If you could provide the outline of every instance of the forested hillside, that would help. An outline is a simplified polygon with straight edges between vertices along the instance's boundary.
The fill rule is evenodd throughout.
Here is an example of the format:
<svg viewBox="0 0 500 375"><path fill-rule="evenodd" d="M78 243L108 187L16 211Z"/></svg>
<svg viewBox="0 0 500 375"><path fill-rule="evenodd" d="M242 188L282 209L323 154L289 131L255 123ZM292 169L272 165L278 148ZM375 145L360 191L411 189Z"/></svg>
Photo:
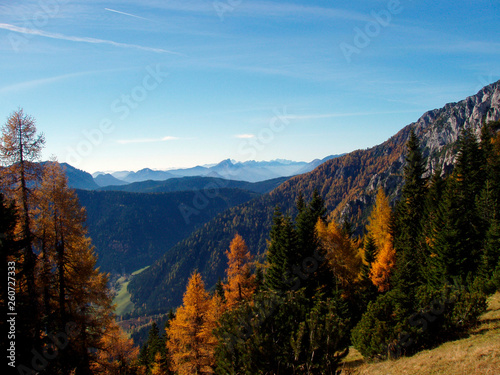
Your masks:
<svg viewBox="0 0 500 375"><path fill-rule="evenodd" d="M169 249L201 225L227 209L246 202L258 196L256 193L239 189L217 188L218 189L153 194L106 191L96 191L76 190L81 205L86 208L87 227L98 257L97 265L104 271L115 274L132 272L149 265L159 258Z"/></svg>
<svg viewBox="0 0 500 375"><path fill-rule="evenodd" d="M452 169L457 153L459 135L464 128L470 128L478 136L484 121L497 121L500 117L500 81L484 88L475 95L457 103L451 103L442 108L427 112L416 122L409 125L382 144L366 150L358 150L338 158L327 161L312 172L291 178L272 192L241 206L222 213L174 247L149 269L131 281L129 287L134 303L145 310L163 310L180 305L183 290L192 271L198 269L209 286L213 286L224 271L224 252L236 232L243 236L254 254L263 254L266 249L274 208L278 204L282 211L294 214L295 201L301 192L308 200L316 188L324 199L331 219L340 220L347 219L354 224L353 229L359 234L362 230L362 225L379 187L384 187L391 202L395 201L401 193L406 145L412 128L421 142L422 155L426 158L427 176L439 169L448 172Z"/></svg>
<svg viewBox="0 0 500 375"><path fill-rule="evenodd" d="M275 208L265 263L257 262L242 236L236 233L224 255L227 260L223 279L218 281L213 292L207 290L202 275L195 269L191 274L179 307L170 315L162 336L154 325L139 357L139 362L149 373L180 374L206 373L225 374L337 374L352 345L367 359L397 359L467 335L487 309L487 298L500 288L500 121L483 123L479 138L470 127L460 131L457 154L453 171L443 174L439 167L430 177L420 143L413 128L406 143L401 194L392 208L383 186L379 187L362 238L355 235L350 226L328 219L324 201L316 190L309 201L299 194L295 204L298 213L294 218ZM482 369L492 371L499 347L491 345L483 355L493 359Z"/></svg>
<svg viewBox="0 0 500 375"><path fill-rule="evenodd" d="M118 186L106 186L97 190L134 192L151 193L169 192L180 191L207 190L211 190L223 188L236 188L261 194L266 193L272 190L290 177L281 177L254 183L243 181L229 180L220 178L195 176L191 177L172 178L164 181L157 181L151 180L131 183L126 185Z"/></svg>

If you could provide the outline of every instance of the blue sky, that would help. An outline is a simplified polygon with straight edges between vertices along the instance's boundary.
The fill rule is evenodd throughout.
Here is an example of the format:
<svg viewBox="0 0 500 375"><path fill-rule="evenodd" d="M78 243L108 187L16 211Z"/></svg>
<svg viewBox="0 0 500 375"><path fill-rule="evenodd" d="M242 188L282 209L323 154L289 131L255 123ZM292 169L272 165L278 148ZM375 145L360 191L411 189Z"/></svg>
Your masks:
<svg viewBox="0 0 500 375"><path fill-rule="evenodd" d="M354 1L146 0L103 1L38 0L13 2L0 0L0 120L2 124L13 111L20 107L37 119L38 129L45 133L47 144L42 158L55 157L90 172L101 170L135 170L146 167L163 169L213 163L229 158L237 160L268 160L279 158L308 161L381 143L406 125L416 120L426 111L474 94L483 86L500 79L500 4L497 0L453 1Z"/></svg>

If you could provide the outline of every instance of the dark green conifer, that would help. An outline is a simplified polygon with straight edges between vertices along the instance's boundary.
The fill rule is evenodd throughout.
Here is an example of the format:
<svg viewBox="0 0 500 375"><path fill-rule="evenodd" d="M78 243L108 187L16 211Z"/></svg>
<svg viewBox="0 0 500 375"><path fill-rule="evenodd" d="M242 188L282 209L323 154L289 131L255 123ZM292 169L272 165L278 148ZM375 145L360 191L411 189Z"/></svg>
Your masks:
<svg viewBox="0 0 500 375"><path fill-rule="evenodd" d="M426 284L438 287L442 284L439 282L440 277L436 271L435 256L436 258L435 249L438 234L443 226L442 209L443 205L442 203L444 191L446 184L445 180L442 176L442 171L438 168L431 177L427 194L425 200L422 240L423 258L423 263L421 266L421 273Z"/></svg>
<svg viewBox="0 0 500 375"><path fill-rule="evenodd" d="M420 148L419 142L413 129L412 128L407 146L406 164L404 168L404 181L401 199L396 206L395 211L395 222L394 245L396 252L396 267L392 284L404 292L411 295L415 287L422 283L421 267L424 262L424 257L421 243L422 221L426 190L426 180L423 176L425 172L425 165Z"/></svg>
<svg viewBox="0 0 500 375"><path fill-rule="evenodd" d="M158 352L163 356L165 355L166 346L164 338L160 334L158 327L156 322L153 322L151 327L149 331L148 337L146 341L142 347L139 356L139 360L140 364L146 367L146 372L149 374L153 364L155 361L155 357Z"/></svg>
<svg viewBox="0 0 500 375"><path fill-rule="evenodd" d="M296 233L292 222L289 216L284 216L277 206L273 218L273 225L270 232L270 244L267 255L268 268L265 283L266 287L277 292L284 292L288 290L296 290L300 285L300 281L297 275L293 275L293 267L297 264Z"/></svg>
<svg viewBox="0 0 500 375"><path fill-rule="evenodd" d="M432 262L434 266L433 272L437 276L436 280L440 285L453 278L457 278L463 283L475 276L481 257L481 251L485 234L485 225L478 212L477 203L485 182L484 159L475 136L471 130L464 130L461 135L459 142L460 147L454 171L447 179L442 201L442 223L436 237L435 249Z"/></svg>
<svg viewBox="0 0 500 375"><path fill-rule="evenodd" d="M377 254L377 248L374 240L368 233L364 240L364 262L362 266L362 275L363 279L368 280L371 268L371 264L374 262Z"/></svg>
<svg viewBox="0 0 500 375"><path fill-rule="evenodd" d="M299 212L295 221L297 242L296 246L297 250L297 263L293 266L294 274L300 276L301 286L306 288L306 296L311 297L316 293L316 289L326 285L330 286L333 281L333 277L328 266L324 260L316 233L316 225L319 220L326 221L326 209L323 200L316 189L314 190L312 198L308 205L305 204L301 194L297 201L297 208Z"/></svg>
<svg viewBox="0 0 500 375"><path fill-rule="evenodd" d="M224 290L222 281L220 277L219 277L217 282L215 286L215 293L221 298L224 303L225 299Z"/></svg>

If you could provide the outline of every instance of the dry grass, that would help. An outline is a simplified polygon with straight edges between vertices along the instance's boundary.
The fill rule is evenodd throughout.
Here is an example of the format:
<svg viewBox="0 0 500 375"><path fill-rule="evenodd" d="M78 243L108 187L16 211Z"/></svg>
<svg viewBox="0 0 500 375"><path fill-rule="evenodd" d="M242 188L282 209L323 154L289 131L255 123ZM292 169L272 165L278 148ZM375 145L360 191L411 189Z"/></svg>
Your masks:
<svg viewBox="0 0 500 375"><path fill-rule="evenodd" d="M347 375L450 375L500 375L500 292L498 292L489 298L487 311L482 316L480 325L472 331L469 337L459 340L445 343L434 349L423 351L411 357L385 361L377 363L366 363L360 353L352 348L350 353L345 362L342 374Z"/></svg>

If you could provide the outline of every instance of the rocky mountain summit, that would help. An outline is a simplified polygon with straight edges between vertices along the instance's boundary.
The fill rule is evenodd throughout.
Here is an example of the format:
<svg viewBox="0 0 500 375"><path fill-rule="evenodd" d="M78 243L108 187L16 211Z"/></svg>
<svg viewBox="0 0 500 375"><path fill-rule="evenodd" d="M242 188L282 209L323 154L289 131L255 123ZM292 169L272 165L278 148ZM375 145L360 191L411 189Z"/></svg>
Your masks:
<svg viewBox="0 0 500 375"><path fill-rule="evenodd" d="M500 80L481 89L478 93L459 102L446 104L443 108L431 110L425 113L415 122L408 125L387 141L366 151L377 155L381 154L388 155L392 154L392 162L370 176L370 181L365 188L360 190L358 196L342 205L338 209L340 217L346 217L363 209L372 202L373 192L381 185L385 187L393 201L399 197L402 180L405 151L404 145L409 138L410 130L413 128L421 143L424 158L426 158L428 175L432 174L438 167L444 174L452 170L457 153L457 141L463 129L471 128L478 137L484 123L500 120Z"/></svg>

